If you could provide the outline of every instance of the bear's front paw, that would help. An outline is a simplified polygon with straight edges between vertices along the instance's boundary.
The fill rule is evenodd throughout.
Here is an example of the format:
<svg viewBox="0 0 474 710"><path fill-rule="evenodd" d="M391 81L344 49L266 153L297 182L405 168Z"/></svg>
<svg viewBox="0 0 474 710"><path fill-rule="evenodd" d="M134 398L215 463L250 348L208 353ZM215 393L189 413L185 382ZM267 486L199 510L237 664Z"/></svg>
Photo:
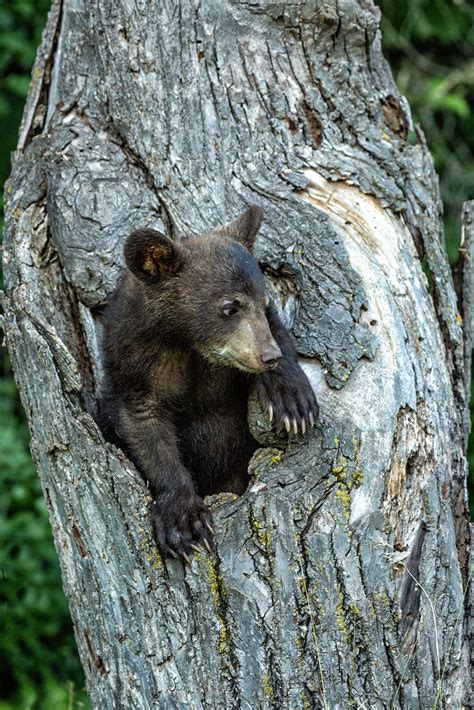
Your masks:
<svg viewBox="0 0 474 710"><path fill-rule="evenodd" d="M261 407L268 415L271 422L275 419L276 426L279 431L285 429L288 433L292 431L297 435L299 430L304 434L309 426L313 427L318 414L318 407L315 396L308 379L299 365L295 363L286 367L282 365L274 370L259 376L257 380L257 391Z"/></svg>
<svg viewBox="0 0 474 710"><path fill-rule="evenodd" d="M151 507L151 514L155 539L160 553L164 556L182 557L189 565L191 553L201 551L200 544L204 545L207 550L211 552L212 537L214 533L211 524L211 514L202 500L193 492L184 494L170 491L157 497Z"/></svg>

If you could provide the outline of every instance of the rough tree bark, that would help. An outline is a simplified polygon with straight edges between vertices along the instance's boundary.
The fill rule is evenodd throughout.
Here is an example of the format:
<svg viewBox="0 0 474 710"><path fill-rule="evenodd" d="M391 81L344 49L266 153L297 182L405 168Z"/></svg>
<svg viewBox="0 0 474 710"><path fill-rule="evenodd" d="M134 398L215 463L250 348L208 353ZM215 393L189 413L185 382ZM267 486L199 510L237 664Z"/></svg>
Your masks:
<svg viewBox="0 0 474 710"><path fill-rule="evenodd" d="M472 291L469 256L472 251L473 207L466 205L464 245L455 287L444 249L438 184L422 132L415 128L380 50L379 12L370 0L136 0L54 0L37 60L6 195L5 272L5 329L47 504L88 688L95 708L420 707L469 705L469 534L465 491ZM252 402L248 421L263 445L251 463L248 492L238 499L215 500L216 555L198 554L189 568L176 561L163 565L152 542L145 486L131 464L103 439L93 417L100 376L100 310L122 264L121 245L131 229L152 225L172 235L203 231L232 218L253 201L265 207L266 220L258 242L258 258L280 303L320 402L322 416L310 438L275 439Z"/></svg>

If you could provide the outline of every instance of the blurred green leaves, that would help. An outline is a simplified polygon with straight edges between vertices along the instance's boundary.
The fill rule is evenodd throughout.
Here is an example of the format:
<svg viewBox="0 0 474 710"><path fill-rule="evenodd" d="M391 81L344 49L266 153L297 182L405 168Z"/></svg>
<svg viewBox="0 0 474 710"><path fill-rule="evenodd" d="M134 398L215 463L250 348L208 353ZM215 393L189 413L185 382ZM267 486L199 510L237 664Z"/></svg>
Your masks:
<svg viewBox="0 0 474 710"><path fill-rule="evenodd" d="M382 12L382 28L384 52L390 64L399 89L407 98L412 110L414 121L422 125L439 177L444 210L446 245L451 264L457 261L461 229L461 212L463 202L474 197L474 3L470 0L376 0ZM471 514L474 515L474 432L472 432L468 449ZM474 391L471 396L471 421L474 421Z"/></svg>
<svg viewBox="0 0 474 710"><path fill-rule="evenodd" d="M50 0L0 0L0 123L2 139L2 150L0 154L0 184L3 184L9 173L9 152L15 148L18 128L25 99L27 94L32 66L50 5ZM0 206L4 205L0 198Z"/></svg>
<svg viewBox="0 0 474 710"><path fill-rule="evenodd" d="M10 93L20 97L24 97L28 90L29 82L29 78L23 75L15 74L11 74L5 81L5 86Z"/></svg>
<svg viewBox="0 0 474 710"><path fill-rule="evenodd" d="M460 218L463 201L474 198L474 116L472 109L474 102L474 2L468 0L377 0L382 12L383 47L399 88L409 101L415 121L422 126L438 172L445 211L445 224L447 248L451 263L457 259L460 234Z"/></svg>
<svg viewBox="0 0 474 710"><path fill-rule="evenodd" d="M1 696L9 699L9 703L0 707L53 707L53 696L67 701L58 707L67 707L68 698L73 694L75 708L84 701L84 692L79 693L73 688L82 686L83 682L74 642L67 604L61 587L57 556L52 542L47 512L37 475L28 450L28 433L11 373L7 371L0 381L0 495L0 664L2 670Z"/></svg>
<svg viewBox="0 0 474 710"><path fill-rule="evenodd" d="M468 118L470 113L469 106L466 99L466 91L457 87L458 82L455 75L460 73L453 72L451 76L446 78L434 78L427 81L425 94L421 99L435 111L445 110L456 114L461 118ZM473 69L469 66L463 74L466 74Z"/></svg>
<svg viewBox="0 0 474 710"><path fill-rule="evenodd" d="M29 436L9 365L3 350L0 363L0 666L2 670L0 688L0 710L74 710L90 706L83 688L83 675L77 655L68 607L62 590L58 562L52 539L47 513L37 474L28 449ZM15 146L18 128L30 80L30 72L50 4L49 0L15 0L0 5L0 126L3 149L0 153L0 183L5 180L10 170L9 153Z"/></svg>
<svg viewBox="0 0 474 710"><path fill-rule="evenodd" d="M11 68L23 70L23 74L29 74L34 61L37 48L50 4L49 0L16 0L0 7L0 72L3 77L8 76Z"/></svg>

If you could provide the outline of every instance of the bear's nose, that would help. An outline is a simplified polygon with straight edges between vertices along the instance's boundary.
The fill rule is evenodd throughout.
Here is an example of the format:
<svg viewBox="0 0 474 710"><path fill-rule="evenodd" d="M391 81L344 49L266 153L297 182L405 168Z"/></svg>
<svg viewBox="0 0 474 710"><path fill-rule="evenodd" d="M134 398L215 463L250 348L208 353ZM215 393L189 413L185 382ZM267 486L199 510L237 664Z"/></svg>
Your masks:
<svg viewBox="0 0 474 710"><path fill-rule="evenodd" d="M267 348L262 352L261 357L261 361L265 366L269 368L273 367L277 365L278 361L282 356L282 353L279 347L275 344Z"/></svg>

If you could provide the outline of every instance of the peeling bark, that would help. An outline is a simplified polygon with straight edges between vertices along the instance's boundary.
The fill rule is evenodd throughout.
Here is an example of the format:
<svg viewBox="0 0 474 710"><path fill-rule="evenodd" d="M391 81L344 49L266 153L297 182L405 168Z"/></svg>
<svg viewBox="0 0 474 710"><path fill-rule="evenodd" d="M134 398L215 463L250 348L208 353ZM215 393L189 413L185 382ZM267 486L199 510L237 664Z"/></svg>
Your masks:
<svg viewBox="0 0 474 710"><path fill-rule="evenodd" d="M469 544L465 480L472 327L472 204L465 209L465 240L455 288L444 248L438 183L421 129L415 128L380 51L379 12L370 0L224 1L55 0L39 52L6 195L4 328L32 437L31 445L45 495L89 692L95 708L325 707L422 708L470 705L469 641L472 637ZM122 265L121 245L132 228L150 226L171 235L204 231L230 219L253 201L264 206L266 217L256 252L319 399L322 415L311 438L276 438L251 398L248 422L262 446L251 461L248 491L242 497L218 496L211 499L217 536L215 556L196 555L190 567L160 561L152 541L145 486L130 462L103 438L93 418L101 373L99 347L101 309ZM423 258L432 276L431 290L421 267Z"/></svg>

